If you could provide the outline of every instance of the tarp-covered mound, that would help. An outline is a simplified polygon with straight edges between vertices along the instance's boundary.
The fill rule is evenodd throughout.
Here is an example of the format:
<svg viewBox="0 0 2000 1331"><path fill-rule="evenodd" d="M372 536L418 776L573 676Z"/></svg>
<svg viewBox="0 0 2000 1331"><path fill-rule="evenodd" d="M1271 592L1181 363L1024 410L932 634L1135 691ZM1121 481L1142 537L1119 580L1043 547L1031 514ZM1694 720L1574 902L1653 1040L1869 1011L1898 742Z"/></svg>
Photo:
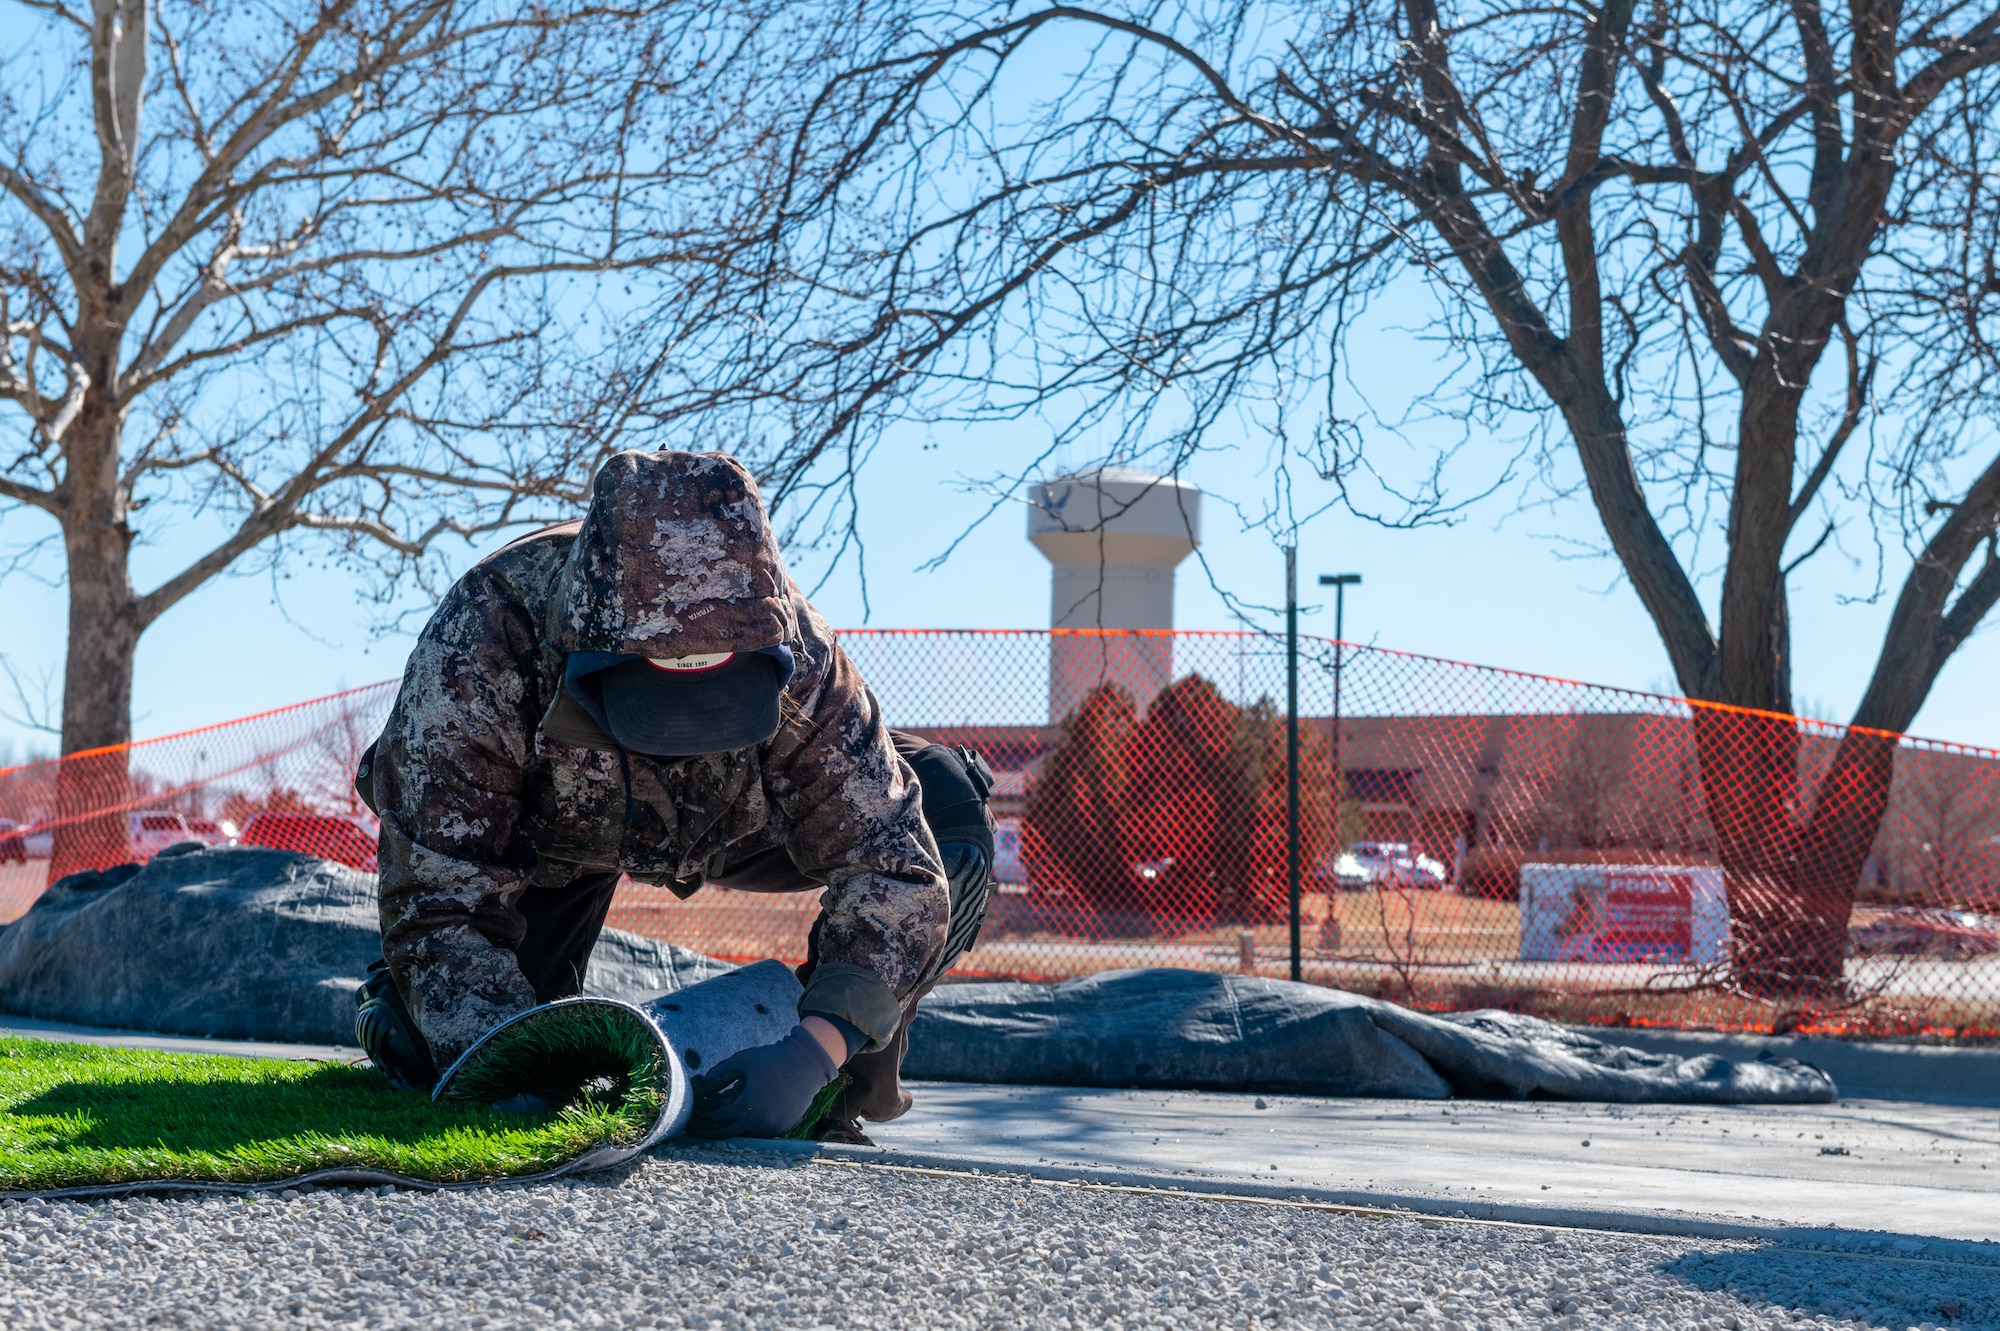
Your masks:
<svg viewBox="0 0 2000 1331"><path fill-rule="evenodd" d="M334 863L289 852L247 847L213 848L190 844L165 851L148 863L70 876L51 886L23 917L0 932L0 1012L80 1024L216 1037L352 1044L355 988L381 950L374 877ZM677 946L607 929L588 967L587 993L634 1001L690 985L731 967Z"/></svg>
<svg viewBox="0 0 2000 1331"><path fill-rule="evenodd" d="M1684 1059L1616 1047L1554 1024L1498 1011L1432 1016L1335 990L1258 978L1172 970L1109 972L1055 986L980 983L943 986L927 998L912 1031L905 1075L913 1078L1035 1084L1180 1088L1400 1097L1538 1097L1625 1102L1810 1103L1830 1101L1836 1089L1823 1072L1789 1060L1734 1062L1712 1056ZM72 876L53 885L20 920L0 931L0 1011L81 1024L191 1035L317 1043L351 1043L354 989L380 951L374 877L313 857L259 848L209 848L191 844L163 852L149 863ZM635 1005L733 969L685 948L606 929L588 967L586 993Z"/></svg>
<svg viewBox="0 0 2000 1331"><path fill-rule="evenodd" d="M1151 969L1102 973L1054 986L1010 983L971 983L942 986L926 999L911 1032L904 1074L911 1078L1024 1084L1202 1089L1348 1096L1542 1098L1637 1103L1826 1103L1837 1090L1825 1072L1787 1058L1741 1063L1712 1056L1681 1058L1618 1047L1536 1018L1496 1011L1432 1016L1350 993L1291 982L1180 970Z"/></svg>

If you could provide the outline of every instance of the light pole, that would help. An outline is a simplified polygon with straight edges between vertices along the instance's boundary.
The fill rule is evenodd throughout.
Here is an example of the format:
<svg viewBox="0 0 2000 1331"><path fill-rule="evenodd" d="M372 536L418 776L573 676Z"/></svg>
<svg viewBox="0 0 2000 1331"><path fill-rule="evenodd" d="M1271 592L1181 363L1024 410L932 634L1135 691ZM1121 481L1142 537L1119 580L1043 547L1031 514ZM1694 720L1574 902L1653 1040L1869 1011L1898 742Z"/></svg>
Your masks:
<svg viewBox="0 0 2000 1331"><path fill-rule="evenodd" d="M1302 979L1301 956L1301 863L1298 704L1297 555L1295 545L1285 547L1286 590L1287 684L1287 869L1290 958L1290 979L1296 982Z"/></svg>
<svg viewBox="0 0 2000 1331"><path fill-rule="evenodd" d="M1361 584L1362 578L1359 573L1321 574L1317 579L1320 586L1333 586L1336 591L1334 684L1331 729L1331 759L1333 782L1332 837L1335 853L1339 853L1340 822L1345 790L1341 751L1342 684L1344 657L1344 594L1347 586Z"/></svg>

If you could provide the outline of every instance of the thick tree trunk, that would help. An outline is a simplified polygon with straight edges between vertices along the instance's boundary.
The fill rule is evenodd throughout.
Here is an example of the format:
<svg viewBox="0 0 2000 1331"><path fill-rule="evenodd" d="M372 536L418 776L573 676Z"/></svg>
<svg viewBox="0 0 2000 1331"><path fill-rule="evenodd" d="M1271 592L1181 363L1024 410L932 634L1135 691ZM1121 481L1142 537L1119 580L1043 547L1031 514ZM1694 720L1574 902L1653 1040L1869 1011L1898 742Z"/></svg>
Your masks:
<svg viewBox="0 0 2000 1331"><path fill-rule="evenodd" d="M121 538L103 539L103 532L72 530L80 538L68 540L69 620L61 749L65 755L129 742L134 657L138 639Z"/></svg>
<svg viewBox="0 0 2000 1331"><path fill-rule="evenodd" d="M1887 811L1897 749L1896 737L1884 732L1851 729L1842 737L1831 768L1819 783L1810 821L1802 829L1794 864L1794 888L1813 928L1806 942L1820 968L1810 975L1843 976L1849 922L1861 876Z"/></svg>
<svg viewBox="0 0 2000 1331"><path fill-rule="evenodd" d="M1796 799L1798 738L1795 726L1771 714L1696 706L1693 720L1703 790L1728 886L1735 971L1739 983L1755 992L1783 982L1766 971L1781 965L1789 929L1787 855L1794 833L1792 817Z"/></svg>
<svg viewBox="0 0 2000 1331"><path fill-rule="evenodd" d="M1799 778L1800 737L1795 721L1779 715L1697 706L1694 722L1704 790L1730 897L1734 978L1745 991L1759 996L1824 1003L1844 1000L1848 928L1859 880L1887 809L1896 748L1893 735L1854 729L1843 736L1831 767L1814 791L1802 791Z"/></svg>
<svg viewBox="0 0 2000 1331"><path fill-rule="evenodd" d="M1788 599L1778 567L1783 537L1738 532L1735 547L1763 546L1741 582L1746 586L1768 578L1774 589L1766 597L1743 597L1755 603L1752 614L1738 614L1735 629L1747 650L1721 652L1719 691L1730 708L1697 708L1696 723L1702 782L1724 872L1731 913L1733 974L1742 990L1761 997L1833 1004L1845 998L1845 953L1855 887L1887 801L1871 804L1860 786L1848 789L1852 772L1837 765L1816 791L1801 788L1801 738L1791 705ZM1836 825L1844 830L1838 845L1822 837ZM1805 821L1808 809L1827 813L1830 821ZM1861 756L1843 744L1842 757L1852 763ZM1858 837L1858 852L1849 854L1849 844Z"/></svg>
<svg viewBox="0 0 2000 1331"><path fill-rule="evenodd" d="M129 575L130 536L118 491L119 423L115 407L100 400L86 406L67 441L70 464L65 486L64 534L70 599L57 810L50 879L130 860L128 751L134 659L142 626Z"/></svg>

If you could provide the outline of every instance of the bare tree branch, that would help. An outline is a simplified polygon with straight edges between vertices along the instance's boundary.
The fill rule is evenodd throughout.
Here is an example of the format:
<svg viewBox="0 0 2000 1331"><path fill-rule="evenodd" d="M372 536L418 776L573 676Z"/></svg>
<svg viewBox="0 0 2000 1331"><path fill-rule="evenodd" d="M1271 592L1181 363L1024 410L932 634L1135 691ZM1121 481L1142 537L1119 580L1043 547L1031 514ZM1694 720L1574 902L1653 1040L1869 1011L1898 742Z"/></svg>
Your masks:
<svg viewBox="0 0 2000 1331"><path fill-rule="evenodd" d="M1869 391L1878 365L1878 359L1871 354L1865 367L1861 363L1858 338L1844 323L1841 329L1846 347L1847 400L1840 420L1790 506L1787 528L1794 528L1816 497L1840 456L1841 451L1861 422L1867 407Z"/></svg>
<svg viewBox="0 0 2000 1331"><path fill-rule="evenodd" d="M43 190L20 171L0 163L0 186L43 225L46 236L56 247L66 266L74 264L80 255L81 244L67 217L60 207L48 198Z"/></svg>
<svg viewBox="0 0 2000 1331"><path fill-rule="evenodd" d="M2000 597L2000 570L1989 546L2000 526L2000 456L1996 456L1948 513L1917 558L1894 606L1882 653L1856 715L1856 724L1894 731L1906 730L1952 651L1963 642ZM1960 585L1966 564L1984 548L1987 559L1953 604L1952 594Z"/></svg>
<svg viewBox="0 0 2000 1331"><path fill-rule="evenodd" d="M64 751L119 742L128 735L131 671L139 636L169 608L240 559L290 533L320 542L380 586L413 571L427 579L440 542L566 514L607 450L705 411L718 431L772 399L757 386L783 351L753 310L768 281L741 257L764 231L773 204L771 135L794 112L788 79L832 53L803 16L763 0L699 8L668 0L569 0L523 9L480 0L334 0L289 20L230 0L94 0L87 24L53 2L31 49L58 77L41 89L10 87L0 211L0 401L26 421L0 438L0 501L36 506L61 524L72 608L64 693ZM132 586L132 546L168 522L204 532L204 553L149 590ZM85 208L69 183L80 160L96 171Z"/></svg>
<svg viewBox="0 0 2000 1331"><path fill-rule="evenodd" d="M1780 717L1792 708L1792 573L1842 531L1868 532L1885 552L1878 576L1902 588L1858 722L1905 725L1953 648L1989 608L1995 578L1976 555L2000 368L2000 219L1990 165L2000 150L2000 36L1990 0L1826 7L1820 1L1654 0L1563 7L1372 0L1275 17L1240 0L1071 5L1023 13L995 1L946 24L925 10L880 8L848 71L826 84L788 145L786 200L755 253L772 283L802 276L804 308L762 305L790 349L780 378L795 437L776 465L788 493L827 503L839 535L856 468L892 422L1037 421L1053 451L1176 469L1207 448L1218 421L1263 411L1281 423L1279 468L1311 467L1362 517L1414 523L1451 511L1449 472L1531 451L1552 503L1587 496L1617 565L1648 612L1683 690L1729 717ZM1885 807L1889 750L1860 730L1816 791L1803 788L1796 729L1774 718L1747 757L1702 710L1695 721L1711 806L1738 810L1721 850L1728 873L1772 913L1743 915L1744 966L1780 987L1807 973L1831 993L1843 985L1845 908ZM1413 323L1440 381L1415 407L1462 442L1432 452L1356 423L1380 419L1349 342ZM1784 953L1785 911L1812 916L1829 942L1803 959ZM1789 544L1808 512L1823 515L1820 537L1801 555ZM1921 508L1956 503L1940 528ZM1413 460L1390 476L1397 445Z"/></svg>
<svg viewBox="0 0 2000 1331"><path fill-rule="evenodd" d="M24 504L54 514L60 513L58 497L53 493L0 476L0 498Z"/></svg>
<svg viewBox="0 0 2000 1331"><path fill-rule="evenodd" d="M0 718L22 728L59 736L59 705L53 697L54 671L44 673L31 692L30 684L21 671L4 653L0 653L0 673L5 673L14 702L13 708L0 707Z"/></svg>

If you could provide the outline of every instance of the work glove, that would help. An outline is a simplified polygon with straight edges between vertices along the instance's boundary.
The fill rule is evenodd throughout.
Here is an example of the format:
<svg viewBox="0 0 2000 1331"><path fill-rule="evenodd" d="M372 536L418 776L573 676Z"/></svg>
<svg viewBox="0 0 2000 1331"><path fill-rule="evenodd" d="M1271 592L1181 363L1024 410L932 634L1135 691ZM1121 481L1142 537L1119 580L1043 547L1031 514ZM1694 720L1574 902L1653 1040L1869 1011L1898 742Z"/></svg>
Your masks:
<svg viewBox="0 0 2000 1331"><path fill-rule="evenodd" d="M427 1091L435 1084L438 1075L427 1046L419 1034L384 959L370 963L366 979L356 991L355 1031L358 1044L395 1089L407 1091Z"/></svg>
<svg viewBox="0 0 2000 1331"><path fill-rule="evenodd" d="M818 1093L838 1075L839 1069L811 1033L800 1024L780 1041L736 1053L692 1082L694 1103L687 1131L694 1136L713 1138L749 1137L770 1138L782 1136L800 1123Z"/></svg>

